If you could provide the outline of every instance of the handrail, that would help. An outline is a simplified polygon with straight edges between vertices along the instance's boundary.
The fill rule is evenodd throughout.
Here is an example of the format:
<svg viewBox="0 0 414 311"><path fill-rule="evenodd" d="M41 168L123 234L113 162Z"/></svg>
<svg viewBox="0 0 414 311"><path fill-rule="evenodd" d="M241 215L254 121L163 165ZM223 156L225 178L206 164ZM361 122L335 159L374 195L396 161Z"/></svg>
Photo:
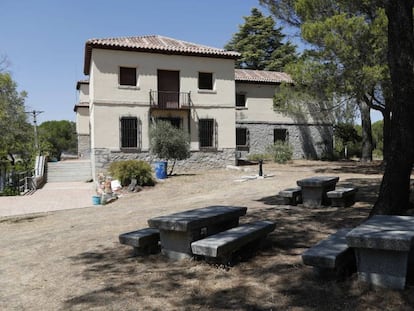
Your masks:
<svg viewBox="0 0 414 311"><path fill-rule="evenodd" d="M150 99L150 106L154 108L165 109L188 109L191 101L189 92L162 91L151 90L149 95Z"/></svg>

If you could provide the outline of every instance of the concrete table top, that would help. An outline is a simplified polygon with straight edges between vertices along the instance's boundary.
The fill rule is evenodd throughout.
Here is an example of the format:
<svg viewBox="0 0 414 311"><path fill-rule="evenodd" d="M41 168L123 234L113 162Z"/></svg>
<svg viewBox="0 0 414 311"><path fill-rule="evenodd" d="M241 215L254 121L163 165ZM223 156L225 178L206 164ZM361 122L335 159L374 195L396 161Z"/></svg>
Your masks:
<svg viewBox="0 0 414 311"><path fill-rule="evenodd" d="M365 248L400 251L409 251L411 247L414 236L414 217L408 216L375 215L348 233L346 237L348 245L355 248Z"/></svg>
<svg viewBox="0 0 414 311"><path fill-rule="evenodd" d="M190 210L163 216L152 218L147 221L150 227L166 230L177 231L188 231L194 228L199 228L213 223L217 223L232 218L237 218L246 214L247 207L229 206L210 206L202 208Z"/></svg>
<svg viewBox="0 0 414 311"><path fill-rule="evenodd" d="M303 179L297 181L297 185L303 187L322 187L331 184L335 184L339 181L339 177L333 176L314 176L316 177L312 177Z"/></svg>

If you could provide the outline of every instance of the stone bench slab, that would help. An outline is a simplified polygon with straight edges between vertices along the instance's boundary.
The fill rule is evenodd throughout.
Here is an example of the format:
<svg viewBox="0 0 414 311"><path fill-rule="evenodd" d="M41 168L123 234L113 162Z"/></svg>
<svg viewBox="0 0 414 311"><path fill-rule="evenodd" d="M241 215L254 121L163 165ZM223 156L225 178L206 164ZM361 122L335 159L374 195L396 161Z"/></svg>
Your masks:
<svg viewBox="0 0 414 311"><path fill-rule="evenodd" d="M121 244L128 245L134 247L134 252L136 255L142 253L155 253L159 251L159 246L160 234L158 229L152 228L144 228L142 229L125 233L119 235L119 240Z"/></svg>
<svg viewBox="0 0 414 311"><path fill-rule="evenodd" d="M302 255L303 264L315 267L317 272L322 272L331 271L337 276L342 276L342 275L356 270L356 265L355 256L352 248L349 247L346 240L346 235L353 229L349 228L339 229L336 233L332 234L327 238L321 241L314 246L307 250Z"/></svg>
<svg viewBox="0 0 414 311"><path fill-rule="evenodd" d="M355 195L357 191L357 188L351 188L341 187L334 190L327 192L327 197L332 200L331 201L331 206L342 207L347 207L353 205L355 202Z"/></svg>
<svg viewBox="0 0 414 311"><path fill-rule="evenodd" d="M269 233L275 229L275 223L268 221L258 221L250 223L243 224L231 229L219 233L197 241L193 242L191 246L193 254L209 257L220 258L220 257L225 258L240 248L253 241L255 241L265 237Z"/></svg>
<svg viewBox="0 0 414 311"><path fill-rule="evenodd" d="M285 204L292 205L297 205L298 203L302 203L302 194L301 187L295 187L291 188L285 189L279 192L279 196L283 198L285 203Z"/></svg>

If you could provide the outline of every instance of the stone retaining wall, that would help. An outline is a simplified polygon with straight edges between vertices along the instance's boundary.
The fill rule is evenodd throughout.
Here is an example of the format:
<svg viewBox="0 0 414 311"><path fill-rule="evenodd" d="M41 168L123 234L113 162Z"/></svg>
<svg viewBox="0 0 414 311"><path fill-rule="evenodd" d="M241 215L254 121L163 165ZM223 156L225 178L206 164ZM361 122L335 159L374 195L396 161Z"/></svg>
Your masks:
<svg viewBox="0 0 414 311"><path fill-rule="evenodd" d="M197 170L201 168L206 169L222 168L228 165L235 165L235 149L224 149L213 152L207 152L197 151L191 153L191 157L185 160L177 161L173 172ZM92 154L93 162L92 160L93 172L93 176L96 176L100 173L106 173L111 163L117 161L130 160L132 159L145 161L153 165L155 161L159 160L148 152L128 153L117 151L112 151L103 147L102 149L94 149Z"/></svg>
<svg viewBox="0 0 414 311"><path fill-rule="evenodd" d="M78 142L78 154L80 159L89 159L90 157L90 135L86 135L78 134L78 138L77 136Z"/></svg>
<svg viewBox="0 0 414 311"><path fill-rule="evenodd" d="M239 155L241 158L245 157L249 154L262 154L266 152L266 147L274 143L274 129L287 129L287 140L293 148L293 159L320 159L326 157L328 157L333 154L333 125L305 125L287 124L267 123L237 122L236 126L239 127L247 128L249 132L249 150L241 151Z"/></svg>

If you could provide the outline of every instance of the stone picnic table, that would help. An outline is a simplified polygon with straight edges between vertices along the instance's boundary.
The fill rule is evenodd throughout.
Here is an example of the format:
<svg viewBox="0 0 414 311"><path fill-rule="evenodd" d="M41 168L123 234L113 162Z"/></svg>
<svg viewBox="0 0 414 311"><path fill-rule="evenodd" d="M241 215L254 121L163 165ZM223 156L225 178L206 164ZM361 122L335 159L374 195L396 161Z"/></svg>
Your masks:
<svg viewBox="0 0 414 311"><path fill-rule="evenodd" d="M229 206L207 206L209 207L200 208L152 218L148 220L149 227L158 228L160 232L161 252L170 258L175 259L190 258L193 256L191 247L191 243L206 237L226 230L238 226L239 222L239 217L246 214L247 207Z"/></svg>
<svg viewBox="0 0 414 311"><path fill-rule="evenodd" d="M412 265L410 253L412 249L414 234L414 217L408 216L399 216L375 215L360 225L349 232L346 236L347 244L354 249L356 255L358 276L360 280L368 282L375 285L397 289L404 289L406 282L406 278L409 266Z"/></svg>
<svg viewBox="0 0 414 311"><path fill-rule="evenodd" d="M312 177L303 179L297 181L297 185L301 187L302 191L302 195L303 205L307 207L319 207L323 205L328 205L329 202L326 193L335 189L336 184L340 177L332 176L316 176Z"/></svg>

